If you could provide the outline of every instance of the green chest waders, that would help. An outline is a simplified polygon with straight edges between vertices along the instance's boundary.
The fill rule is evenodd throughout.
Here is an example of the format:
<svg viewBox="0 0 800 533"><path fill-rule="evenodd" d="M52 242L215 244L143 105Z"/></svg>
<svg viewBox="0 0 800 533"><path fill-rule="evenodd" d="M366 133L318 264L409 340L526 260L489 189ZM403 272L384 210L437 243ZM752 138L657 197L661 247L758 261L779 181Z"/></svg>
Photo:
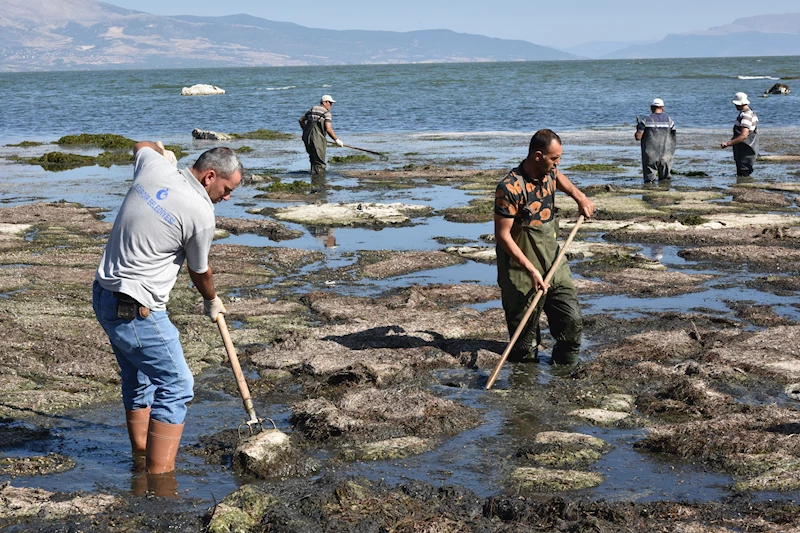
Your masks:
<svg viewBox="0 0 800 533"><path fill-rule="evenodd" d="M303 138L309 158L312 175L324 174L326 167L326 151L327 141L324 126L324 122L312 122L307 124L306 129L303 134Z"/></svg>
<svg viewBox="0 0 800 533"><path fill-rule="evenodd" d="M577 362L582 330L582 324L575 286L572 282L570 270L567 261L562 261L551 280L549 290L539 302L527 325L513 349L517 354L528 353L532 359L541 340L538 315L544 310L549 322L550 331L556 341L551 358L555 364L573 364ZM525 314L536 292L530 274L498 245L497 249L498 277L509 334L513 335ZM513 240L544 278L558 254L559 246L557 241L558 223L556 219L538 226L514 225L511 232Z"/></svg>

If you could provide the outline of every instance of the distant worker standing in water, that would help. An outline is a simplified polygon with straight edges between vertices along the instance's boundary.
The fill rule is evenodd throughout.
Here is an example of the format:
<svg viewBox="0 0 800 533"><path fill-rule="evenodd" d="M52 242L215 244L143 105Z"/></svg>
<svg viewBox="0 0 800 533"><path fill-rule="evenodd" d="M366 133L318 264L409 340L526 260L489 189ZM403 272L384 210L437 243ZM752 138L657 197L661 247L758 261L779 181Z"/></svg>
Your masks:
<svg viewBox="0 0 800 533"><path fill-rule="evenodd" d="M655 98L650 106L651 114L642 118L637 116L637 124L635 139L641 142L641 147L643 174L645 183L671 179L671 171L676 145L676 129L673 121L664 111L664 101L660 98Z"/></svg>
<svg viewBox="0 0 800 533"><path fill-rule="evenodd" d="M757 158L759 149L758 142L758 118L753 110L749 108L749 101L746 93L738 91L732 101L739 113L733 128L733 138L721 144L721 148L733 147L733 153L738 177L749 177L753 171L753 166Z"/></svg>
<svg viewBox="0 0 800 533"><path fill-rule="evenodd" d="M555 194L557 189L572 197L578 205L578 212L588 218L594 213L594 203L557 169L562 153L562 144L559 136L550 130L544 129L535 133L530 142L527 157L497 185L494 212L495 239L497 244L498 283L501 289L502 303L510 336L516 331L531 302L531 295L541 289L545 293L509 355L509 361L538 361L538 346L540 341L539 316L543 309L548 318L550 331L556 341L551 360L553 364L572 365L577 364L582 332L582 320L576 291L567 261L561 262L549 285L544 283L544 277L558 256L559 246L557 242L558 224L555 214Z"/></svg>
<svg viewBox="0 0 800 533"><path fill-rule="evenodd" d="M337 137L332 127L332 118L330 110L335 102L331 96L326 94L322 96L320 104L313 107L298 120L303 131L302 138L309 156L312 177L324 175L326 167L326 147L327 143L326 134L340 147L344 145L343 141Z"/></svg>

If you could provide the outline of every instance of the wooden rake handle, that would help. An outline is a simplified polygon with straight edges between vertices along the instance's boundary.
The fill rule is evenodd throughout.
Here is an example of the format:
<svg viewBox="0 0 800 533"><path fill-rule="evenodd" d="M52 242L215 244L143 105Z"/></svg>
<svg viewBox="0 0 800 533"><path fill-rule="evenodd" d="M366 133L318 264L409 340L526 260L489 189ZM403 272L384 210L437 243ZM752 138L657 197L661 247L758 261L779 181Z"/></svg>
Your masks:
<svg viewBox="0 0 800 533"><path fill-rule="evenodd" d="M261 422L256 415L248 386L246 382L233 344L227 326L223 313L219 313L216 321L221 335L233 370L244 407L250 419L246 424L253 424L260 425Z"/></svg>
<svg viewBox="0 0 800 533"><path fill-rule="evenodd" d="M495 382L514 345L525 327L544 292L541 288L536 294L528 309L491 374L484 389L489 390ZM550 282L556 271L568 248L584 220L584 216L580 215L573 229L561 249L543 281L547 284Z"/></svg>

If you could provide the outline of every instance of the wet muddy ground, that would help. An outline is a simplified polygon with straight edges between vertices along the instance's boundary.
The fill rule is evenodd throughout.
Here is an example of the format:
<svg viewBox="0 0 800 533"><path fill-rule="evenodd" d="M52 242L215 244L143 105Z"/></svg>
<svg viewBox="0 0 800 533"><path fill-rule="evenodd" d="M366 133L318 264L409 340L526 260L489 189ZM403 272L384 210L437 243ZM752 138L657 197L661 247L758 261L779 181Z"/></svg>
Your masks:
<svg viewBox="0 0 800 533"><path fill-rule="evenodd" d="M0 202L0 478L0 526L10 531L598 531L775 532L800 531L796 500L800 494L800 346L798 164L784 136L764 137L768 154L750 181L733 178L730 154L709 151L701 134L683 135L679 170L707 177L677 175L670 184L644 188L640 182L637 154L613 134L593 135L565 133L566 173L594 199L598 215L584 224L568 254L584 312L584 348L577 368L551 368L545 316L541 363L507 363L491 392L483 388L508 339L494 277L491 207L494 183L525 149L505 149L510 140L459 136L401 139L392 160L339 164L306 200L264 197L261 182L248 181L220 211L219 233L211 258L219 291L228 304L228 322L260 416L272 418L282 435L277 456L255 468L239 458L237 427L245 416L217 329L201 315L200 298L182 272L169 306L197 382L172 483L132 474L115 360L91 309L91 281L116 209L129 183L131 167L92 167L58 173L0 160L5 179ZM290 182L309 178L281 161L297 148L249 140L248 168ZM564 235L574 220L574 202L561 195L557 201ZM3 148L0 154L34 156L48 148ZM187 145L187 163L208 144ZM81 193L71 186L82 181L94 184Z"/></svg>

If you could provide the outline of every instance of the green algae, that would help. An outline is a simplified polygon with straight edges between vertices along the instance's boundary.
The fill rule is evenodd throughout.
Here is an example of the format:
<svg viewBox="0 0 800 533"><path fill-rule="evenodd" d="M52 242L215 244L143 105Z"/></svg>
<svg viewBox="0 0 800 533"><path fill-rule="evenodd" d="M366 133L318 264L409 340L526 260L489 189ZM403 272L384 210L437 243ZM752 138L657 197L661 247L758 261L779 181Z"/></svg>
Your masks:
<svg viewBox="0 0 800 533"><path fill-rule="evenodd" d="M477 198L470 201L469 205L460 207L448 208L438 211L438 213L444 216L444 219L450 222L471 223L484 223L493 220L494 216L494 198Z"/></svg>
<svg viewBox="0 0 800 533"><path fill-rule="evenodd" d="M206 514L206 530L210 533L247 533L260 523L269 508L279 503L279 499L253 485L244 485L227 496Z"/></svg>
<svg viewBox="0 0 800 533"><path fill-rule="evenodd" d="M114 151L104 151L95 158L96 164L103 167L109 167L113 165L123 166L124 165L130 165L134 163L135 159L132 153L128 152Z"/></svg>
<svg viewBox="0 0 800 533"><path fill-rule="evenodd" d="M253 152L253 148L249 146L245 145L235 149L236 153L249 153Z"/></svg>
<svg viewBox="0 0 800 533"><path fill-rule="evenodd" d="M94 156L85 156L77 154L57 152L48 152L37 158L16 158L14 159L35 165L40 165L45 171L63 171L86 166L92 166L96 164L97 160Z"/></svg>
<svg viewBox="0 0 800 533"><path fill-rule="evenodd" d="M57 152L48 152L39 157L27 158L22 158L16 155L8 157L10 160L18 162L41 166L44 170L52 172L64 171L82 167L93 166L98 165L104 167L109 167L113 165L129 165L134 163L134 157L131 152L117 151L105 151L97 156L89 156L71 153Z"/></svg>
<svg viewBox="0 0 800 533"><path fill-rule="evenodd" d="M55 143L62 146L95 146L107 150L132 150L136 143L135 141L119 135L106 133L100 134L93 134L84 133L80 134L63 136Z"/></svg>
<svg viewBox="0 0 800 533"><path fill-rule="evenodd" d="M682 224L686 226L698 226L710 222L710 220L698 215L694 214L673 214L671 218L678 220Z"/></svg>
<svg viewBox="0 0 800 533"><path fill-rule="evenodd" d="M296 137L294 135L277 131L260 128L251 132L241 133L231 133L230 136L235 139L266 140L286 140L294 138Z"/></svg>
<svg viewBox="0 0 800 533"><path fill-rule="evenodd" d="M310 193L312 188L311 184L302 180L296 180L289 182L284 182L279 178L273 182L263 186L258 187L258 190L260 190L272 193L286 193L306 195Z"/></svg>
<svg viewBox="0 0 800 533"><path fill-rule="evenodd" d="M511 475L512 483L520 490L535 492L561 492L584 489L599 486L604 480L604 476L598 473L573 470L556 470L534 467L519 467Z"/></svg>
<svg viewBox="0 0 800 533"><path fill-rule="evenodd" d="M710 175L702 171L691 170L689 171L678 171L673 169L671 172L674 176L675 175L690 177L710 177Z"/></svg>
<svg viewBox="0 0 800 533"><path fill-rule="evenodd" d="M19 147L24 148L31 147L35 147L43 145L45 143L34 141L22 141L22 142L15 144L8 144L4 146L11 147Z"/></svg>
<svg viewBox="0 0 800 533"><path fill-rule="evenodd" d="M357 155L339 156L334 156L329 158L329 163L336 164L361 163L364 162L370 162L374 160L374 159L368 156L361 154L355 154Z"/></svg>
<svg viewBox="0 0 800 533"><path fill-rule="evenodd" d="M165 145L165 149L173 152L177 160L179 160L186 156L190 152L185 151L180 145Z"/></svg>

